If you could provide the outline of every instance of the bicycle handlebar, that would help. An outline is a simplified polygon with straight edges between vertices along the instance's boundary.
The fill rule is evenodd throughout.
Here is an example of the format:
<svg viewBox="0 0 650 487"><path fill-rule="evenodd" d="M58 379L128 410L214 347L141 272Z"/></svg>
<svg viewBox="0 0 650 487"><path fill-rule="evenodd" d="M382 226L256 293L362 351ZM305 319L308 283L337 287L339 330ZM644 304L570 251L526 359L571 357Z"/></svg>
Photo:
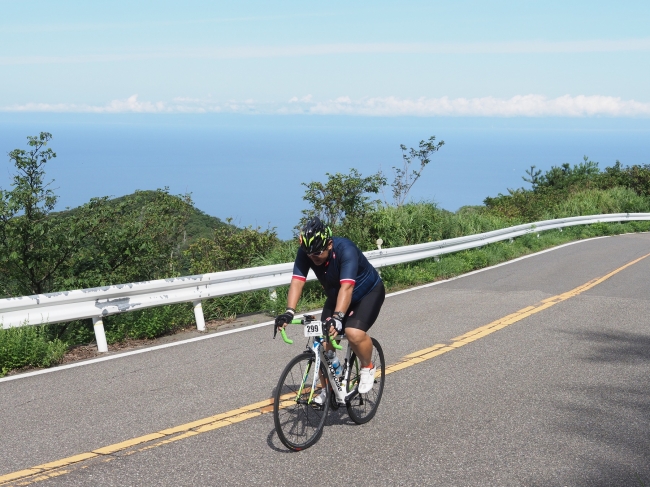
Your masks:
<svg viewBox="0 0 650 487"><path fill-rule="evenodd" d="M289 324L299 324L303 325L310 322L315 321L315 317L309 315L305 315L304 319L296 319L292 320ZM325 330L324 336L328 339L333 347L337 350L342 350L343 347L336 342L335 338L329 335L329 330ZM292 340L287 337L285 329L281 327L280 331L283 341L288 344L293 344L293 340Z"/></svg>

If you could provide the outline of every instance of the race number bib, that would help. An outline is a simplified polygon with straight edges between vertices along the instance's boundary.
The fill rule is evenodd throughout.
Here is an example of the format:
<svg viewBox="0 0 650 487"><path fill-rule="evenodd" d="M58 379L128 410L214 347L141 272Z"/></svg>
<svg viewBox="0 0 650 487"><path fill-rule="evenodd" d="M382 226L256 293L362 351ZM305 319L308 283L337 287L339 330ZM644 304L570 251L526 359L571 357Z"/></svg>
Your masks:
<svg viewBox="0 0 650 487"><path fill-rule="evenodd" d="M304 328L305 337L310 337L321 336L322 334L322 326L320 321L316 321L305 325Z"/></svg>

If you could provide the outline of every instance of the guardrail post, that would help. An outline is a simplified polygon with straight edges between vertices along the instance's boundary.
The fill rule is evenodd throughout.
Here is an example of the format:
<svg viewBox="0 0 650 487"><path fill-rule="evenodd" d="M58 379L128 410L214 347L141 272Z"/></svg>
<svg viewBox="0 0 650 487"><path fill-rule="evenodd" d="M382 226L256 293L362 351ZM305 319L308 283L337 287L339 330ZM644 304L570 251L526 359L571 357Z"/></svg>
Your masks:
<svg viewBox="0 0 650 487"><path fill-rule="evenodd" d="M205 331L205 322L202 308L202 304L201 300L193 301L194 313L198 331Z"/></svg>
<svg viewBox="0 0 650 487"><path fill-rule="evenodd" d="M269 299L272 301L277 301L277 295L276 288L269 288Z"/></svg>
<svg viewBox="0 0 650 487"><path fill-rule="evenodd" d="M376 240L377 247L379 251L381 251L381 247L383 243L383 239L380 238ZM380 269L376 269L379 275L381 276L381 271Z"/></svg>
<svg viewBox="0 0 650 487"><path fill-rule="evenodd" d="M92 317L94 329L98 352L103 353L108 352L107 343L105 332L103 324L102 318L101 316L97 317Z"/></svg>

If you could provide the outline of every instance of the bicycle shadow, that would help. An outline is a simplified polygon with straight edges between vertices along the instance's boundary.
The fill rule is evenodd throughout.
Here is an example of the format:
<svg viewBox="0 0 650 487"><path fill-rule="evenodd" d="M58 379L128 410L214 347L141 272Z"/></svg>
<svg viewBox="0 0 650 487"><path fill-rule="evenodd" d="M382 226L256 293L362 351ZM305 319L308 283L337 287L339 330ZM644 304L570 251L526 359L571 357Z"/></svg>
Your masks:
<svg viewBox="0 0 650 487"><path fill-rule="evenodd" d="M347 414L346 406L341 406L337 411L330 408L324 427L324 433L330 428L334 426L359 426L351 420ZM283 445L277 435L275 428L273 427L269 432L266 439L267 446L272 450L276 452L285 454L300 453L290 450Z"/></svg>
<svg viewBox="0 0 650 487"><path fill-rule="evenodd" d="M357 424L352 421L348 415L346 406L342 405L335 409L330 406L324 426L324 431L331 427L346 426L357 426ZM271 450L281 453L299 453L288 449L282 444L277 435L277 434L274 426L267 435L266 442ZM277 386L274 386L271 397L275 397Z"/></svg>

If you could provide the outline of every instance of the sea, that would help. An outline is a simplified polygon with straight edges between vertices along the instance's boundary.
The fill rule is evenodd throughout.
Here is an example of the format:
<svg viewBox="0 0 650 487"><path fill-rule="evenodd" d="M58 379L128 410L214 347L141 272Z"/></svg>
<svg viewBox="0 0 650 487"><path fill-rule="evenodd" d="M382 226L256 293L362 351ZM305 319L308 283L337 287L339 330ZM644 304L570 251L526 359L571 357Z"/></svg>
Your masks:
<svg viewBox="0 0 650 487"><path fill-rule="evenodd" d="M347 173L353 167L366 176L382 171L390 182L394 179L394 167L403 167L401 145L417 148L419 142L433 136L445 142L412 188L408 199L432 201L452 212L465 205L480 205L487 197L528 185L521 178L532 165L543 170L565 163L578 164L586 156L604 168L619 160L623 165L650 164L650 119L593 117L571 118L362 117L344 116L232 114L118 114L0 113L0 188L9 190L15 170L7 154L15 148L26 148L27 136L46 131L54 135L49 145L58 155L46 165L46 181L54 180L51 186L59 197L57 210L78 206L97 196L115 197L142 190L168 187L172 194L190 194L197 208L223 220L230 218L239 226L275 228L281 238L290 238L305 206L303 183L327 180L326 173ZM375 197L389 203L393 200L390 187Z"/></svg>

